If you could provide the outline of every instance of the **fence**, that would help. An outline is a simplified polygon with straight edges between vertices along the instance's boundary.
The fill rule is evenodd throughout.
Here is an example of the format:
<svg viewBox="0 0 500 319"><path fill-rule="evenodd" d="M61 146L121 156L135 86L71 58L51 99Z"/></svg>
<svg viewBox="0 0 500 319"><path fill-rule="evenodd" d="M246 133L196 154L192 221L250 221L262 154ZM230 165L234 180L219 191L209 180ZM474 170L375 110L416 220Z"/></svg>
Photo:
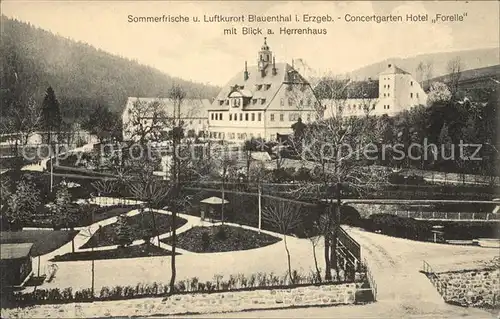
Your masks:
<svg viewBox="0 0 500 319"><path fill-rule="evenodd" d="M361 260L361 250L360 246L345 230L340 227L339 228L338 239L341 244L348 250L353 257L359 261Z"/></svg>
<svg viewBox="0 0 500 319"><path fill-rule="evenodd" d="M431 282L436 288L439 293L443 298L446 302L446 297L447 287L446 283L445 283L439 279L435 272L430 265L424 260L423 259L423 263L422 272L428 277Z"/></svg>
<svg viewBox="0 0 500 319"><path fill-rule="evenodd" d="M485 213L477 212L479 213L467 212L441 212L435 211L431 212L417 211L413 211L407 210L405 211L394 211L391 213L401 218L402 217L419 219L434 220L455 220L487 222L492 221L500 221L500 214L496 213Z"/></svg>

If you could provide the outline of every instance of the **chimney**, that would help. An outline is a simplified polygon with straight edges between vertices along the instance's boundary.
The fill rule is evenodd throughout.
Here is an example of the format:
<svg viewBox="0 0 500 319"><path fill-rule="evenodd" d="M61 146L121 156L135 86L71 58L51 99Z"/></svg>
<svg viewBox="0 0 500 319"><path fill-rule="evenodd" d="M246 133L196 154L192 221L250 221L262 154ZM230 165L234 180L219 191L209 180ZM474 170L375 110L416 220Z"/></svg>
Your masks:
<svg viewBox="0 0 500 319"><path fill-rule="evenodd" d="M245 66L244 77L244 81L247 81L249 77L248 71L247 68L247 61L245 61Z"/></svg>
<svg viewBox="0 0 500 319"><path fill-rule="evenodd" d="M272 74L273 76L277 75L277 71L275 63L275 58L273 55L273 61Z"/></svg>

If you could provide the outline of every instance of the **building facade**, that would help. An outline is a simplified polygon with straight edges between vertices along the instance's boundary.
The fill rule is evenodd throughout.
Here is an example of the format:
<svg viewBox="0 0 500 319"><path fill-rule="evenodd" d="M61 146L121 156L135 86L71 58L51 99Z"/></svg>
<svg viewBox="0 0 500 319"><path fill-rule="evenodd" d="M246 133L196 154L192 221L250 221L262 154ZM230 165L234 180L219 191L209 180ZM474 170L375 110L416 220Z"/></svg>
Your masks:
<svg viewBox="0 0 500 319"><path fill-rule="evenodd" d="M427 104L427 95L419 83L413 77L410 73L401 69L393 64L389 64L386 70L379 74L378 81L346 82L345 87L346 95L337 99L323 99L322 103L325 107L325 115L326 117L338 114L340 109L343 116L382 115L386 114L392 116L415 106Z"/></svg>
<svg viewBox="0 0 500 319"><path fill-rule="evenodd" d="M125 108L122 115L123 127L123 136L124 140L130 140L134 135L134 130L139 129L138 126L143 130L149 126L154 125L153 112L160 109L167 120L179 119L182 121L185 133L188 137L205 136L208 130L208 110L211 104L208 99L184 99L179 107L180 111L180 116L176 113L178 112L176 102L169 98L129 97ZM159 130L167 132L172 127L166 126ZM155 108L151 107L152 103L157 103L160 108ZM136 108L143 108L140 111Z"/></svg>
<svg viewBox="0 0 500 319"><path fill-rule="evenodd" d="M257 65L249 67L245 61L245 68L237 73L221 90L209 109L208 113L209 133L209 138L239 143L251 138L261 138L275 141L277 134L288 134L292 132L291 125L300 118L306 123L313 121L322 116L321 105L316 98L310 85L292 66L287 63L277 63L265 39L264 43L257 55Z"/></svg>

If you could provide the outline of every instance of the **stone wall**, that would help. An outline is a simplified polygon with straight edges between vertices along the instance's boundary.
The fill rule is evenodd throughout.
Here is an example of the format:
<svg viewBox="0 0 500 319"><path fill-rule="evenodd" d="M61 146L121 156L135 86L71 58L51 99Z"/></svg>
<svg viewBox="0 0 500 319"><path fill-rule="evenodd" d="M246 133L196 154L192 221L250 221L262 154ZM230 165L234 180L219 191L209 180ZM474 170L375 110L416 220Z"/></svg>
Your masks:
<svg viewBox="0 0 500 319"><path fill-rule="evenodd" d="M463 306L484 307L489 308L500 307L500 269L496 268L491 268L487 269L446 272L436 274L440 281L444 282L446 287L443 292L443 298L448 302L458 304Z"/></svg>
<svg viewBox="0 0 500 319"><path fill-rule="evenodd" d="M190 294L171 296L167 302L170 306L169 313L173 314L176 313L197 312L204 313L237 311L258 309L281 308L296 306L312 306L325 305L351 304L355 303L356 284L350 284L327 285L317 286L309 286L286 289L259 290L203 294Z"/></svg>
<svg viewBox="0 0 500 319"><path fill-rule="evenodd" d="M213 293L203 293L174 295L165 300L161 298L146 298L115 301L98 301L91 303L52 304L22 308L6 309L1 309L1 316L5 318L15 317L20 318L42 318L55 317L66 318L70 317L75 318L130 316L168 315L181 314L232 312L247 310L272 309L312 306L329 306L355 303L355 297L358 284L354 283L347 284L327 284L319 286L307 286L285 289L269 289Z"/></svg>

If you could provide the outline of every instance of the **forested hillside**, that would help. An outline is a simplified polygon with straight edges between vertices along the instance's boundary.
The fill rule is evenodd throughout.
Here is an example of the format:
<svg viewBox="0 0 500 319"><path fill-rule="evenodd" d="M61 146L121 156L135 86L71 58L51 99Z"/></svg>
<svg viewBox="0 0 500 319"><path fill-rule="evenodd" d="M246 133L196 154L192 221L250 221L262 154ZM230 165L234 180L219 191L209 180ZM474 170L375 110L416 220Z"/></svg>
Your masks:
<svg viewBox="0 0 500 319"><path fill-rule="evenodd" d="M217 93L219 88L174 78L155 69L124 58L112 55L87 44L70 40L25 23L2 16L1 21L0 71L2 91L1 90L2 113L10 106L14 105L14 101L31 97L40 103L44 97L44 93L48 87L52 87L60 103L62 116L66 122L74 122L86 117L88 112L98 105L105 106L115 112L121 112L128 96L166 96L173 83L179 84L185 88L188 97L196 97L213 98Z"/></svg>

